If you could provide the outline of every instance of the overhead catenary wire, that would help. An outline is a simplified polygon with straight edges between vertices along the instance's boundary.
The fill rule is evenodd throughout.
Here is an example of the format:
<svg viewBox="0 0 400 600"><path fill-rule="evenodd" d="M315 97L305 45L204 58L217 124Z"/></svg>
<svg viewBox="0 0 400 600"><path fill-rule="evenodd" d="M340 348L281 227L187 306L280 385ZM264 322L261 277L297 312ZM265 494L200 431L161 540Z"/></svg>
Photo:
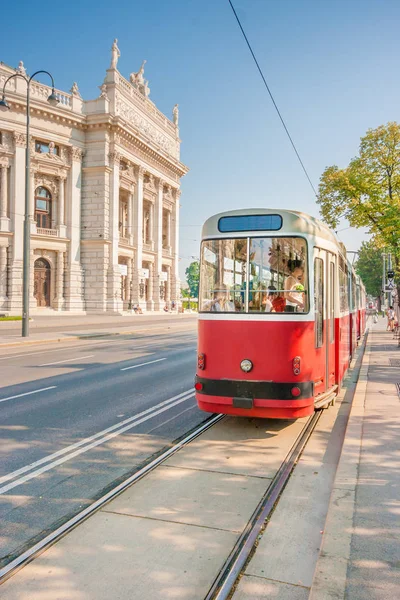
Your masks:
<svg viewBox="0 0 400 600"><path fill-rule="evenodd" d="M307 171L297 149L281 114L273 96L260 66L250 43L247 37L239 18L233 5L231 0L228 0L244 38L250 51L259 72L270 97L279 117L296 155L300 163L303 170L316 198L318 198L318 195Z"/></svg>

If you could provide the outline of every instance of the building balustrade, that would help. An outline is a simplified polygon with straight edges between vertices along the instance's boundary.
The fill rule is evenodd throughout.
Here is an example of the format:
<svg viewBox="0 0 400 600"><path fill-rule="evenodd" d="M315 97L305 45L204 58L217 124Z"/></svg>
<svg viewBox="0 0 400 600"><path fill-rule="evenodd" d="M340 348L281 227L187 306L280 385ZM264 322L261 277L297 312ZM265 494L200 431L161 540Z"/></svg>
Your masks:
<svg viewBox="0 0 400 600"><path fill-rule="evenodd" d="M58 237L59 236L59 232L58 228L54 229L41 228L37 228L36 231L37 235L54 237Z"/></svg>

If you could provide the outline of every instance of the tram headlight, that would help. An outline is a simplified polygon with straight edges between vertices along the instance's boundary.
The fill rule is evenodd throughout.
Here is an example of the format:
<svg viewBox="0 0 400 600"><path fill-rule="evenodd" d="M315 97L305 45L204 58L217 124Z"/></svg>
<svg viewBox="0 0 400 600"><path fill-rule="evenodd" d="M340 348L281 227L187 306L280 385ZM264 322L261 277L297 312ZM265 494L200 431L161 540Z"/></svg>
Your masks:
<svg viewBox="0 0 400 600"><path fill-rule="evenodd" d="M243 371L247 373L250 372L253 367L253 366L252 362L248 359L243 359L240 365L240 366Z"/></svg>

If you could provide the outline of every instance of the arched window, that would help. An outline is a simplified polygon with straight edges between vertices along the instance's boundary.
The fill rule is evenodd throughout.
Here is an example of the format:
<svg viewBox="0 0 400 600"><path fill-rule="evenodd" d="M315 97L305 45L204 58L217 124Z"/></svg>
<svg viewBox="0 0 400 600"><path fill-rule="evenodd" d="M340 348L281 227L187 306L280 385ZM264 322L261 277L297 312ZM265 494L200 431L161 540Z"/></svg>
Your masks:
<svg viewBox="0 0 400 600"><path fill-rule="evenodd" d="M35 194L35 220L38 228L42 228L51 229L52 207L52 198L50 192L45 188L40 186L36 189Z"/></svg>

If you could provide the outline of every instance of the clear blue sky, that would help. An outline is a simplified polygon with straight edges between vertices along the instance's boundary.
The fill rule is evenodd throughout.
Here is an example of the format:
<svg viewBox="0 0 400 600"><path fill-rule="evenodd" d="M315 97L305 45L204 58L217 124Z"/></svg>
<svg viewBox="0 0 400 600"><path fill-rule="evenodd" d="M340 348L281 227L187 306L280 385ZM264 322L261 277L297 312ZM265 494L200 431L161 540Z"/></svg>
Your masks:
<svg viewBox="0 0 400 600"><path fill-rule="evenodd" d="M44 0L40 3L14 2L2 5L3 32L0 41L0 60L14 67L23 59L28 72L40 68L52 71L58 88L66 90L76 81L85 100L96 97L110 61L110 50L113 39L117 36L121 55L117 68L127 77L147 58L146 75L150 82L151 99L169 116L176 101L180 107L181 160L192 169L182 182L181 213L181 276L193 255L198 257L200 231L203 221L213 213L234 208L260 206L298 209L319 216L313 195L250 56L227 0L161 0L102 2L90 0L61 3ZM358 151L359 139L368 129L399 118L400 1L393 0L234 0L234 4L280 109L315 187L324 168L332 163L343 167ZM363 232L346 229L339 234L349 250L357 250L363 237Z"/></svg>

